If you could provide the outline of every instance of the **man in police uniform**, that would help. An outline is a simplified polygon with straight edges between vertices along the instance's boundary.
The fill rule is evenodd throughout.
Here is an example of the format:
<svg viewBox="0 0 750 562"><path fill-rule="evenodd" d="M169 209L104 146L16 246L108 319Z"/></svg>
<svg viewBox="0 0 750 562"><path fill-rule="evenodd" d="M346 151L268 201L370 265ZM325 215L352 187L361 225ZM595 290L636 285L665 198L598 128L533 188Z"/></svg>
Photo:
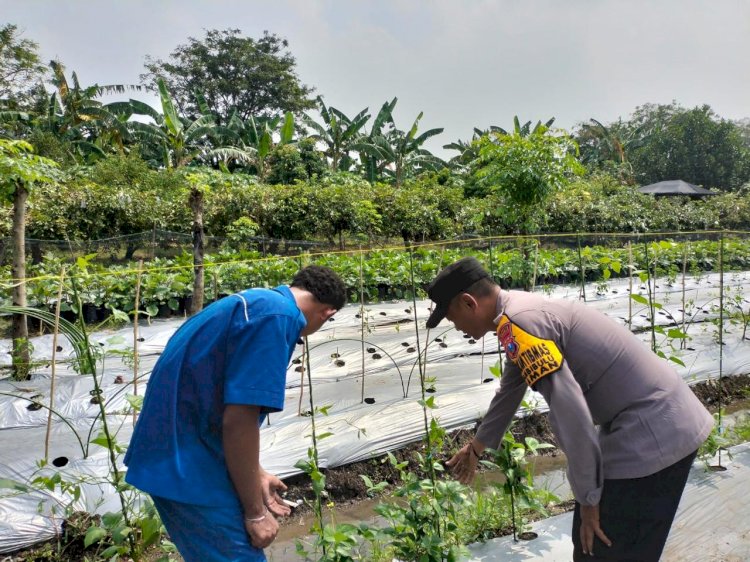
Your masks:
<svg viewBox="0 0 750 562"><path fill-rule="evenodd" d="M549 420L559 444L567 456L569 478L576 501L573 528L574 560L659 560L697 449L711 432L713 419L678 374L624 327L599 312L577 302L546 299L532 293L500 290L476 258L464 258L444 268L426 290L436 305L426 324L432 329L445 317L459 330L478 340L489 332L496 332L506 356L501 383L473 440L447 462L458 479L466 485L473 480L479 457L486 447L497 448L529 386L543 395L549 407Z"/></svg>

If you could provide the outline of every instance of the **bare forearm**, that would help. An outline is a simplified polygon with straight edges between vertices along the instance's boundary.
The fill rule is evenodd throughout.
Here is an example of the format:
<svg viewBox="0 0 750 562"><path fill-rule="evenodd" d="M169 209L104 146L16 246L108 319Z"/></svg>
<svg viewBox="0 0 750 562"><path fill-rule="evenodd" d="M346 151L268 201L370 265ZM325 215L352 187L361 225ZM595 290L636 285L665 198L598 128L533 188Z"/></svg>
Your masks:
<svg viewBox="0 0 750 562"><path fill-rule="evenodd" d="M265 513L261 481L263 471L259 463L259 443L260 439L258 422L259 416L259 408L255 406L235 405L226 405L223 420L223 443L225 458L230 476L243 508L246 517L257 517Z"/></svg>

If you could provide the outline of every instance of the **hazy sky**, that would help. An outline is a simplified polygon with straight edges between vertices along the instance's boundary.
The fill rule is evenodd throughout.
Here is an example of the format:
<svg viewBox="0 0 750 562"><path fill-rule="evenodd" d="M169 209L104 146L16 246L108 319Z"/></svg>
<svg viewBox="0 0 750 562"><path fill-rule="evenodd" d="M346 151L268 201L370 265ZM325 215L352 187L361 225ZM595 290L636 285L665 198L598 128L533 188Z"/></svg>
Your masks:
<svg viewBox="0 0 750 562"><path fill-rule="evenodd" d="M458 138L469 139L473 127L510 126L516 113L524 121L557 117L556 125L566 128L593 117L606 122L629 115L638 104L677 101L686 106L708 103L720 116L736 119L750 116L750 2L739 0L493 0L77 0L0 0L0 24L17 23L26 38L38 41L44 61L58 57L70 71L75 69L82 84L137 83L146 55L163 59L189 36L202 37L205 29L234 27L255 38L267 29L288 39L302 81L324 96L326 102L352 115L367 106L375 114L383 102L397 95L396 124L402 129L408 128L420 110L425 112L420 129L444 126L445 132L430 143L433 150Z"/></svg>

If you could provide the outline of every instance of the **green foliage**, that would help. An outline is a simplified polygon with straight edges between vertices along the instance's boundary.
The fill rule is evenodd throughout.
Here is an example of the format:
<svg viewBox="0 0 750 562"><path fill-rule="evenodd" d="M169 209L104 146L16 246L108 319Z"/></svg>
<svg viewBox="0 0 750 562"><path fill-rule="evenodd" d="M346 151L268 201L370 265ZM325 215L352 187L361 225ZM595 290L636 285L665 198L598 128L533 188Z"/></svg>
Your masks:
<svg viewBox="0 0 750 562"><path fill-rule="evenodd" d="M339 173L324 178L312 194L312 212L316 220L316 230L332 243L338 235L340 246L343 250L343 236L345 232L352 236L368 239L381 232L382 224L382 217L375 203L370 197L371 189L369 184L364 180L352 175Z"/></svg>
<svg viewBox="0 0 750 562"><path fill-rule="evenodd" d="M36 184L51 183L55 181L57 174L57 164L49 159L36 155L32 146L24 141L19 141L0 139L0 196L7 203L12 202L14 193L19 185L25 186Z"/></svg>
<svg viewBox="0 0 750 562"><path fill-rule="evenodd" d="M365 124L370 118L367 107L351 118L332 106L328 107L319 95L317 101L318 112L323 123L321 124L307 116L304 123L314 131L309 138L316 142L321 142L326 145L325 156L329 159L331 171L348 171L351 165L350 152L356 150L362 150L366 143L362 142L362 131Z"/></svg>
<svg viewBox="0 0 750 562"><path fill-rule="evenodd" d="M17 25L11 24L6 24L0 28L0 101L8 103L24 97L32 87L44 77L45 67L41 64L38 52L38 44L31 40L22 38Z"/></svg>
<svg viewBox="0 0 750 562"><path fill-rule="evenodd" d="M421 479L411 472L406 471L406 462L399 462L390 452L387 459L399 473L400 482L392 494L398 499L391 503L381 503L375 509L376 513L385 518L388 524L382 531L389 539L390 545L396 557L403 560L416 560L428 562L457 561L461 555L466 553L460 538L460 528L458 516L462 507L467 503L467 488L457 482L426 479ZM425 474L433 468L443 471L442 465L417 454L418 465ZM431 463L431 467L425 463Z"/></svg>
<svg viewBox="0 0 750 562"><path fill-rule="evenodd" d="M384 105L370 135L359 149L362 161L372 169L366 172L370 181L387 177L392 178L394 184L398 189L407 179L416 177L424 171L437 171L446 165L443 161L424 148L424 143L430 138L443 132L444 128L432 128L418 135L419 123L423 116L423 111L418 115L408 131L402 131L396 127L392 117L392 110L396 102L395 97L391 104ZM391 126L376 133L386 122Z"/></svg>
<svg viewBox="0 0 750 562"><path fill-rule="evenodd" d="M200 93L204 104L226 124L234 112L243 120L251 116L270 116L287 111L298 113L313 106L308 97L312 90L300 82L295 72L296 62L288 48L288 42L277 35L266 32L258 39L243 36L239 29L214 30L207 30L204 39L188 38L187 43L176 46L167 61L147 57L145 66L148 72L140 76L142 83L150 88L160 76L174 96L177 107L193 120L203 113L201 99L197 99L196 92Z"/></svg>
<svg viewBox="0 0 750 562"><path fill-rule="evenodd" d="M680 179L706 187L715 187L725 190L734 190L750 179L750 152L743 141L740 129L735 123L719 118L708 105L687 109L673 103L668 105L658 105L648 104L638 107L629 121L623 124L626 130L641 129L649 132L644 141L630 151L629 159L632 164L636 180L643 185L667 179Z"/></svg>
<svg viewBox="0 0 750 562"><path fill-rule="evenodd" d="M300 265L296 259L280 257L260 259L259 253L223 251L206 257L206 299L214 299L213 277L220 293L229 294L254 286L273 286L289 282ZM433 279L441 265L472 254L486 265L497 281L506 287L521 287L528 270L528 262L513 241L503 242L497 241L491 251L456 248L417 248L414 252L414 282L416 287L423 287ZM166 306L175 312L180 310L180 304L192 291L193 274L191 255L183 254L172 259L158 258L152 260L142 277L140 310L155 315L160 307ZM66 274L78 284L83 301L129 313L134 309L136 265L126 264L106 267L90 260L86 276L78 269ZM362 282L366 301L391 298L405 298L411 291L409 252L401 250L370 250L362 261ZM718 243L709 240L659 245L659 253L649 248L649 261L652 271L656 262L658 276L681 268L686 253L688 272L713 271L718 260ZM587 281L605 282L628 274L628 252L626 247L586 246L582 250L582 265ZM537 255L537 284L579 282L579 262L575 248L540 248ZM56 298L60 271L65 261L48 253L41 263L29 266L29 277L41 279L28 282L29 305L49 310ZM329 253L315 257L315 263L333 268L339 273L352 294L359 294L360 278L360 254ZM724 243L725 271L750 267L750 241L726 239ZM646 259L643 246L633 246L634 269L645 273ZM731 300L727 300L728 318L741 322L742 317ZM666 349L681 338L677 332L664 332ZM9 288L10 270L0 268L0 279ZM64 311L71 308L69 285L65 292ZM647 296L636 296L633 302L644 299L641 305L649 307ZM299 221L310 219L300 216Z"/></svg>
<svg viewBox="0 0 750 562"><path fill-rule="evenodd" d="M722 422L722 418L726 415L722 408L719 412L713 414L714 420L714 425L711 432L699 449L697 456L704 464L708 471L714 458L718 454L723 451L731 458L726 448L733 443L727 433L726 428Z"/></svg>
<svg viewBox="0 0 750 562"><path fill-rule="evenodd" d="M517 442L509 430L504 436L499 449L495 450L488 449L493 461L481 461L483 465L501 472L505 477L505 483L492 485L496 487L502 487L503 491L511 498L511 521L515 538L517 532L522 530L523 522L520 510L532 510L546 516L546 505L539 501L539 495L535 493L533 486L533 474L528 468L527 454L535 455L538 450L554 447L549 444L540 442L533 438L527 437L523 443Z"/></svg>
<svg viewBox="0 0 750 562"><path fill-rule="evenodd" d="M567 135L551 135L543 125L535 133L524 136L517 134L510 135L498 133L482 137L478 140L479 156L473 165L477 185L485 194L494 191L499 191L507 196L510 204L505 210L521 234L539 230L540 210L551 194L565 186L571 176L583 172L575 157L576 145Z"/></svg>
<svg viewBox="0 0 750 562"><path fill-rule="evenodd" d="M433 184L427 179L407 183L399 188L381 184L375 185L373 199L383 218L384 234L388 236L399 236L405 241L420 241L458 234L460 228L457 221L461 205L461 188L444 186L437 183Z"/></svg>

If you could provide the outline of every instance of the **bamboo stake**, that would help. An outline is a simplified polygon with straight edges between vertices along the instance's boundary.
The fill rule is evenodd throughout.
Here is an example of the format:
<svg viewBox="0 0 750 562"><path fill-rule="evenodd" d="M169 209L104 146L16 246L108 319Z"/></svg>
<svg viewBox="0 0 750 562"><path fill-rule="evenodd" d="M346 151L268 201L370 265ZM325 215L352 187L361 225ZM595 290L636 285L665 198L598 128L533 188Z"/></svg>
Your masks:
<svg viewBox="0 0 750 562"><path fill-rule="evenodd" d="M46 428L44 456L45 460L48 459L50 435L51 431L52 415L54 407L55 378L56 374L56 357L61 303L65 272L64 265L61 270L58 291L57 300L55 310L55 318L53 330L51 365L50 393L47 424Z"/></svg>
<svg viewBox="0 0 750 562"><path fill-rule="evenodd" d="M647 288L651 329L651 348L655 354L657 350L655 332L655 314L654 299L655 295L652 294L651 281L651 274L648 250L648 243L644 237L644 249L647 278ZM654 280L654 292L655 294L655 282ZM656 267L653 272L656 273Z"/></svg>
<svg viewBox="0 0 750 562"><path fill-rule="evenodd" d="M584 302L586 302L585 283L585 270L583 264L581 249L580 235L578 232L576 236L577 240L577 247L579 262L579 269L581 277L581 294Z"/></svg>
<svg viewBox="0 0 750 562"><path fill-rule="evenodd" d="M360 306L361 334L361 375L362 379L361 384L361 403L364 403L365 383L365 320L364 301L363 278L363 268L364 256L360 245L360 267L359 284L360 296L359 294Z"/></svg>
<svg viewBox="0 0 750 562"><path fill-rule="evenodd" d="M307 338L304 338L303 346L300 365L300 392L298 404L298 416L302 415L301 405L303 400L305 381L305 365L306 367L305 359L307 356L307 345L306 347Z"/></svg>
<svg viewBox="0 0 750 562"><path fill-rule="evenodd" d="M682 319L681 326L683 334L685 334L686 324L686 314L685 310L686 306L686 276L687 258L687 254L688 242L685 242L683 249L683 257L682 280ZM680 348L683 349L686 347L686 337L682 336Z"/></svg>
<svg viewBox="0 0 750 562"><path fill-rule="evenodd" d="M719 274L720 272L719 285L720 292L719 299L720 306L719 315L719 353L718 406L718 418L719 434L721 435L723 431L722 406L722 395L723 387L722 383L723 367L723 345L724 305L724 237L723 232L720 236L719 257ZM721 467L721 448L719 448L718 455L718 466Z"/></svg>
<svg viewBox="0 0 750 562"><path fill-rule="evenodd" d="M632 331L632 300L631 296L633 293L633 268L634 270L632 247L631 241L628 241L628 248L629 270L629 287L628 310L628 328Z"/></svg>
<svg viewBox="0 0 750 562"><path fill-rule="evenodd" d="M138 393L138 379L139 357L138 351L139 329L139 308L141 281L143 270L143 259L138 261L138 270L136 280L133 327L133 393L136 397ZM137 413L135 409L133 411L133 424L135 425L137 418Z"/></svg>
<svg viewBox="0 0 750 562"><path fill-rule="evenodd" d="M484 370L485 348L485 336L482 336L482 347L481 354L480 375L479 382L481 385L483 378Z"/></svg>

